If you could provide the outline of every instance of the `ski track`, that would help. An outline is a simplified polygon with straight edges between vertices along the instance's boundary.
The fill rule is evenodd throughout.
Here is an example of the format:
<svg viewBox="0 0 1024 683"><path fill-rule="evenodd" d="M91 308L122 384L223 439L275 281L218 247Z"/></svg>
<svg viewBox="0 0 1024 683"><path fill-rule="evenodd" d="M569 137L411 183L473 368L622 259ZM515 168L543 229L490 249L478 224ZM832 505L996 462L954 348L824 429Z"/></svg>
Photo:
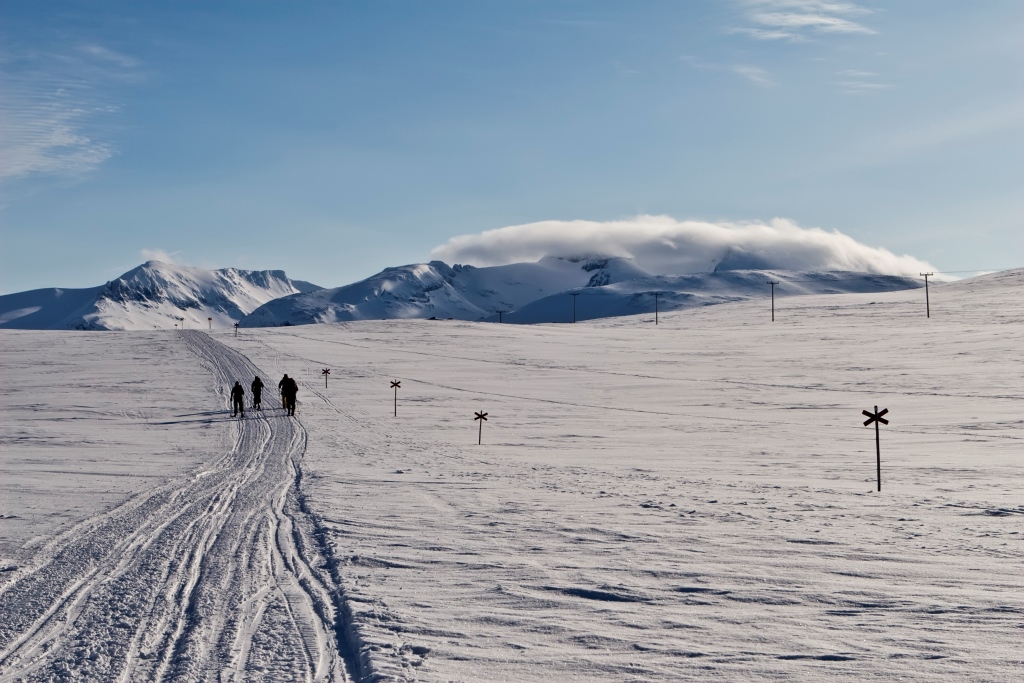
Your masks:
<svg viewBox="0 0 1024 683"><path fill-rule="evenodd" d="M329 575L331 560L320 551L318 522L306 509L298 488L302 476L298 464L306 447L306 432L297 420L284 417L273 391L267 391L263 410L235 423L235 446L209 468L145 492L102 514L81 522L41 547L30 566L0 592L0 681L348 681L346 611ZM198 331L181 331L184 342L222 386L261 373L248 359Z"/></svg>

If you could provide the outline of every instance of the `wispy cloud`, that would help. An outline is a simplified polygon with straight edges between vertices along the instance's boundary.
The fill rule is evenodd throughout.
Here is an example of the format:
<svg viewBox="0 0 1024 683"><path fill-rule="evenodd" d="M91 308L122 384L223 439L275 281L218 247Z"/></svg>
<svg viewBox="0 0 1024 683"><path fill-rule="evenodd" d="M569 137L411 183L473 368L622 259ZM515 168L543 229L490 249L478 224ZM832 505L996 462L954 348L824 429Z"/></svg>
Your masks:
<svg viewBox="0 0 1024 683"><path fill-rule="evenodd" d="M679 58L694 70L707 71L715 71L729 73L739 76L752 84L762 87L768 87L776 85L769 72L760 67L747 64L727 64L708 62L699 59L691 55L684 55Z"/></svg>
<svg viewBox="0 0 1024 683"><path fill-rule="evenodd" d="M0 53L0 77L3 83L4 96L0 102L0 182L36 175L81 175L98 167L116 153L110 138L111 122L121 105L109 94L113 86L138 81L141 77L137 60L97 44L83 44L57 51L20 51L16 56L9 52Z"/></svg>
<svg viewBox="0 0 1024 683"><path fill-rule="evenodd" d="M759 86L765 87L774 85L774 83L768 75L767 71L759 67L748 65L740 65L732 65L731 70L738 75Z"/></svg>
<svg viewBox="0 0 1024 683"><path fill-rule="evenodd" d="M827 34L875 34L874 30L854 19L872 13L867 8L852 2L833 2L826 0L738 0L747 21L752 25L733 28L731 32L746 35L757 40L798 42L807 40L809 36Z"/></svg>
<svg viewBox="0 0 1024 683"><path fill-rule="evenodd" d="M878 74L873 72L849 69L838 72L839 79L836 83L837 87L844 93L856 95L892 89L894 87L891 83L880 82Z"/></svg>
<svg viewBox="0 0 1024 683"><path fill-rule="evenodd" d="M146 261L154 260L166 263L175 264L179 263L178 256L181 252L180 251L172 252L168 252L162 249L154 249L142 248L140 252L141 257Z"/></svg>

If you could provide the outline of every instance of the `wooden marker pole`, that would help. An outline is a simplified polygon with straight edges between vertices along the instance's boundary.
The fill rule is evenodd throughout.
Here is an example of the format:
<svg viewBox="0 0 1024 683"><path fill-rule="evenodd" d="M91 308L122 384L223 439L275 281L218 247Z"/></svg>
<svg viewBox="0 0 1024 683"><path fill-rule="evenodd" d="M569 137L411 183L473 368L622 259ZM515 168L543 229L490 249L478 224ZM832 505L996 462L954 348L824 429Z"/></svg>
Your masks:
<svg viewBox="0 0 1024 683"><path fill-rule="evenodd" d="M236 322L234 324L234 335L237 339L238 334L239 324L240 323Z"/></svg>
<svg viewBox="0 0 1024 683"><path fill-rule="evenodd" d="M769 279L768 283L771 287L771 319L774 323L775 319L774 298L774 286L780 284L779 282L771 281Z"/></svg>
<svg viewBox="0 0 1024 683"><path fill-rule="evenodd" d="M212 317L208 317L208 322L209 330L213 331L212 330Z"/></svg>
<svg viewBox="0 0 1024 683"><path fill-rule="evenodd" d="M391 382L391 386L394 390L394 416L397 417L397 394L398 390L401 386L400 381L396 380Z"/></svg>
<svg viewBox="0 0 1024 683"><path fill-rule="evenodd" d="M323 369L322 372L323 375L325 380L325 389L327 389L327 383L328 377L330 374L330 370L328 369Z"/></svg>
<svg viewBox="0 0 1024 683"><path fill-rule="evenodd" d="M475 412L476 417L474 419L475 421L479 421L478 436L478 445L482 445L482 425L484 421L487 421L487 417L488 413L484 412Z"/></svg>
<svg viewBox="0 0 1024 683"><path fill-rule="evenodd" d="M889 412L887 408L879 412L877 405L875 405L873 413L863 409L862 414L870 418L863 423L865 427L873 423L875 424L876 448L877 491L881 492L881 476L880 453L880 445L879 422L886 425L890 422L882 416Z"/></svg>
<svg viewBox="0 0 1024 683"><path fill-rule="evenodd" d="M573 298L573 312L572 323L575 324L576 322L576 299L579 295L579 293L569 293Z"/></svg>
<svg viewBox="0 0 1024 683"><path fill-rule="evenodd" d="M655 292L654 294L655 302L655 322L657 326L658 324L658 301L659 293Z"/></svg>

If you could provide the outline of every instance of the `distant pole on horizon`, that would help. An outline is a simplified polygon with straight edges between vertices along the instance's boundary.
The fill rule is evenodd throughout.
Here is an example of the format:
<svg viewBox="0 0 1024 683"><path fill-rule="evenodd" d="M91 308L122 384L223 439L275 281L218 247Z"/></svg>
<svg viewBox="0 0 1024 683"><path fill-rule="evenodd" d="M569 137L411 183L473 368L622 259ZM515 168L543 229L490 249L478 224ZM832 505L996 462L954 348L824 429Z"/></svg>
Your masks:
<svg viewBox="0 0 1024 683"><path fill-rule="evenodd" d="M926 317L930 319L930 303L928 278L935 275L930 272L928 273L921 273L919 274L925 278L926 298Z"/></svg>
<svg viewBox="0 0 1024 683"><path fill-rule="evenodd" d="M208 317L208 320L209 330L213 331L212 330L212 317Z"/></svg>
<svg viewBox="0 0 1024 683"><path fill-rule="evenodd" d="M578 291L577 293L569 293L573 298L573 312L572 323L575 324L576 322L576 299L579 295Z"/></svg>
<svg viewBox="0 0 1024 683"><path fill-rule="evenodd" d="M771 319L774 323L775 319L774 298L774 286L781 283L769 280L768 283L771 287Z"/></svg>
<svg viewBox="0 0 1024 683"><path fill-rule="evenodd" d="M659 293L655 291L654 295L655 301L655 322L657 326L658 324L658 301Z"/></svg>
<svg viewBox="0 0 1024 683"><path fill-rule="evenodd" d="M499 323L503 323L503 315L504 311L499 310L498 312L499 316Z"/></svg>
<svg viewBox="0 0 1024 683"><path fill-rule="evenodd" d="M239 323L235 321L234 326L234 335L237 339L238 333Z"/></svg>

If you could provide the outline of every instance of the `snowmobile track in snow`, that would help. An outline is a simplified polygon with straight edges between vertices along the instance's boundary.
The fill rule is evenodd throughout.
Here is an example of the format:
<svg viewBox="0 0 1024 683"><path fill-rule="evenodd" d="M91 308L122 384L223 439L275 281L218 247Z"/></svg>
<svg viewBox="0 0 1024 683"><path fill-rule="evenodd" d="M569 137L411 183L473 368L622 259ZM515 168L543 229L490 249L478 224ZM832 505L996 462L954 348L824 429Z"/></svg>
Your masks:
<svg viewBox="0 0 1024 683"><path fill-rule="evenodd" d="M330 561L318 547L319 529L301 499L299 462L305 450L306 432L298 421L285 416L272 390L266 393L263 410L235 423L235 447L204 470L157 487L77 525L51 540L0 594L0 681L346 681L357 664L349 654L345 610L329 573ZM261 373L247 358L198 331L181 331L182 339L223 388Z"/></svg>

